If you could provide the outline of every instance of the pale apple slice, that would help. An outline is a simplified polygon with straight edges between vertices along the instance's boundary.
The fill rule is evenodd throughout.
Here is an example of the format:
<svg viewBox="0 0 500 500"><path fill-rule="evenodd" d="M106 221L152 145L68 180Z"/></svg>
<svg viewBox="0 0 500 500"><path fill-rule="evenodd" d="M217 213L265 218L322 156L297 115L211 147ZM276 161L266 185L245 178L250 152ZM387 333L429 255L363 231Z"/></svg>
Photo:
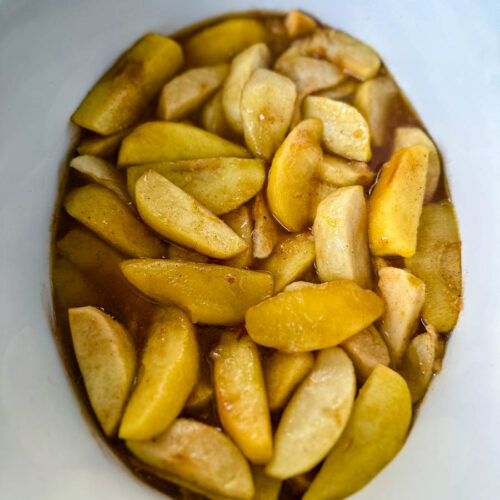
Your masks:
<svg viewBox="0 0 500 500"><path fill-rule="evenodd" d="M240 105L243 89L253 72L260 68L265 68L269 67L271 60L271 54L266 44L262 43L258 43L247 48L239 54L232 60L229 73L222 90L222 105L227 120L233 130L241 134L243 133L243 128Z"/></svg>
<svg viewBox="0 0 500 500"><path fill-rule="evenodd" d="M338 500L343 499L362 488L390 462L402 447L406 438L411 420L412 412L411 398L407 384L402 377L389 368L381 365L376 367L361 389L355 402L351 417L343 434L326 459L318 474L304 496L304 500Z"/></svg>
<svg viewBox="0 0 500 500"><path fill-rule="evenodd" d="M237 54L248 47L255 44L266 40L266 31L263 25L260 21L247 17L229 19L210 26L194 34L183 46L187 62L193 66L198 66L216 64L228 62Z"/></svg>
<svg viewBox="0 0 500 500"><path fill-rule="evenodd" d="M334 87L316 92L314 95L318 96L325 97L336 100L342 100L347 98L351 96L356 90L359 83L354 78L350 78L345 81Z"/></svg>
<svg viewBox="0 0 500 500"><path fill-rule="evenodd" d="M264 468L259 466L252 466L252 471L255 488L255 494L252 500L278 500L282 485L282 481L271 477L266 474Z"/></svg>
<svg viewBox="0 0 500 500"><path fill-rule="evenodd" d="M310 222L310 215L313 192L315 185L315 174L323 155L320 143L322 131L322 125L319 119L309 119L301 122L290 132L274 156L269 175L267 190L267 196L270 208L275 217L289 230L295 232L304 230Z"/></svg>
<svg viewBox="0 0 500 500"><path fill-rule="evenodd" d="M253 246L252 239L253 225L250 213L250 211L247 206L242 205L238 208L222 216L221 218L245 243L247 247L244 251L232 258L225 261L224 264L231 267L242 268L246 268L250 266L253 260Z"/></svg>
<svg viewBox="0 0 500 500"><path fill-rule="evenodd" d="M349 356L354 364L357 376L360 381L364 382L368 377L377 365L389 366L391 360L388 348L382 337L376 328L372 324L368 328L351 337L342 342L341 346Z"/></svg>
<svg viewBox="0 0 500 500"><path fill-rule="evenodd" d="M341 101L336 101L325 97L309 96L304 100L303 111L304 118L317 118L321 120L323 124L323 144L328 151L343 157L354 160L367 162L371 159L370 136L370 131L367 123L365 119L357 109Z"/></svg>
<svg viewBox="0 0 500 500"><path fill-rule="evenodd" d="M390 161L383 166L377 182L371 194L368 205L369 241L371 253L377 256L383 256L398 255L404 257L410 257L415 254L417 243L417 232L422 210L428 163L428 149L422 146L412 146L401 150L391 156Z"/></svg>
<svg viewBox="0 0 500 500"><path fill-rule="evenodd" d="M242 122L245 141L248 148L257 157L270 160L284 139L292 120L296 96L296 89L294 83L289 79L275 72L263 68L255 70L243 88L240 104Z"/></svg>
<svg viewBox="0 0 500 500"><path fill-rule="evenodd" d="M169 475L171 480L192 488L212 498L219 495L235 499L250 500L255 492L250 468L245 458L233 442L223 433L211 426L196 421L181 418L177 420L163 433L152 440L146 441L139 441L127 440L126 447L141 461Z"/></svg>
<svg viewBox="0 0 500 500"><path fill-rule="evenodd" d="M189 115L198 109L222 84L227 75L229 68L227 64L218 65L194 68L186 71L169 81L163 88L158 101L158 116L162 119L168 121L173 121L182 119Z"/></svg>
<svg viewBox="0 0 500 500"><path fill-rule="evenodd" d="M250 154L245 148L195 126L185 123L153 121L138 126L127 136L123 139L118 156L118 167L124 167L152 162L185 160L202 158L235 157L249 158Z"/></svg>
<svg viewBox="0 0 500 500"><path fill-rule="evenodd" d="M387 142L390 131L389 127L394 105L398 96L399 91L396 85L392 79L386 76L380 76L361 83L357 89L354 101L354 105L362 114L366 119L369 125L371 134L372 141L375 146L381 146Z"/></svg>
<svg viewBox="0 0 500 500"><path fill-rule="evenodd" d="M330 281L334 279L350 279L367 289L371 286L371 265L368 244L366 204L363 188L359 185L339 188L319 204L313 226L316 258L316 265L318 276L322 282Z"/></svg>
<svg viewBox="0 0 500 500"><path fill-rule="evenodd" d="M199 359L197 343L193 326L184 312L177 308L172 307L165 309L159 309L153 318L143 355L137 383L125 410L119 432L119 437L123 439L145 440L150 439L164 431L178 416L196 383L198 377Z"/></svg>
<svg viewBox="0 0 500 500"><path fill-rule="evenodd" d="M311 370L315 359L313 354L309 352L295 353L284 353L276 350L267 360L265 367L265 377L270 411L274 411L282 409L297 386Z"/></svg>
<svg viewBox="0 0 500 500"><path fill-rule="evenodd" d="M253 250L253 256L258 259L263 259L269 257L279 239L280 229L278 225L269 210L265 198L264 194L261 190L256 196L254 200L252 213L254 221L254 229L252 234Z"/></svg>
<svg viewBox="0 0 500 500"><path fill-rule="evenodd" d="M100 237L116 248L122 253L131 257L162 257L166 255L167 249L166 245L162 242L150 231L146 225L137 218L128 206L121 201L115 193L97 184L89 184L82 187L73 189L65 197L63 203L64 207L69 214L94 232Z"/></svg>
<svg viewBox="0 0 500 500"><path fill-rule="evenodd" d="M324 155L322 160L319 165L317 174L321 180L337 187L356 185L368 186L375 180L375 174L365 162L360 162L349 160L342 158L328 155Z"/></svg>
<svg viewBox="0 0 500 500"><path fill-rule="evenodd" d="M267 400L265 384L257 347L250 338L239 331L227 331L221 337L219 343L212 353L215 392L219 417L223 428L232 438L250 461L256 464L264 464L269 460L272 454L272 434L269 409Z"/></svg>
<svg viewBox="0 0 500 500"><path fill-rule="evenodd" d="M304 288L313 286L316 284L311 282L300 280L302 281L296 281L292 283L291 283L284 287L283 291L291 291L300 290Z"/></svg>
<svg viewBox="0 0 500 500"><path fill-rule="evenodd" d="M356 379L352 362L343 350L337 347L333 347L320 352L313 369L294 394L284 411L275 435L274 455L266 467L266 474L281 479L286 479L305 472L317 465L329 452L345 428L351 412L356 392Z"/></svg>
<svg viewBox="0 0 500 500"><path fill-rule="evenodd" d="M425 286L424 282L406 270L393 267L385 267L379 271L378 287L386 305L386 310L380 321L379 329L389 348L393 366L398 366L405 352L419 317L425 298Z"/></svg>
<svg viewBox="0 0 500 500"><path fill-rule="evenodd" d="M393 154L401 149L412 146L419 145L426 147L429 151L428 162L428 166L424 198L424 203L429 203L434 196L438 187L441 173L441 161L436 147L427 134L421 129L417 127L398 127L395 131L393 145Z"/></svg>
<svg viewBox="0 0 500 500"><path fill-rule="evenodd" d="M317 28L317 24L315 20L309 16L297 10L293 9L287 15L284 22L285 28L287 33L290 38L295 38L306 35L312 32Z"/></svg>
<svg viewBox="0 0 500 500"><path fill-rule="evenodd" d="M126 203L130 202L126 189L125 183L122 175L112 164L97 156L89 155L81 155L74 158L70 161L69 166L73 168L94 182L100 184L116 194L120 200Z"/></svg>
<svg viewBox="0 0 500 500"><path fill-rule="evenodd" d="M240 158L222 157L191 160L171 161L156 162L127 168L127 182L130 195L135 200L135 185L140 176L150 169L154 170L165 177L194 198L216 215L226 213L237 208L250 199L262 188L266 175L264 165L261 160Z"/></svg>
<svg viewBox="0 0 500 500"><path fill-rule="evenodd" d="M219 265L158 259L132 259L121 263L121 269L128 281L147 296L163 304L175 304L189 312L193 322L217 325L228 325L241 322L248 308L271 296L273 289L273 277L267 273Z"/></svg>
<svg viewBox="0 0 500 500"><path fill-rule="evenodd" d="M350 280L337 280L317 285L313 285L296 290L281 293L249 308L245 318L246 328L251 338L258 344L288 352L299 352L316 350L334 346L367 327L382 315L384 309L383 300L370 290L365 290Z"/></svg>
<svg viewBox="0 0 500 500"><path fill-rule="evenodd" d="M201 122L204 129L211 133L227 139L233 134L224 112L222 104L222 90L220 89L209 99L203 108L201 116Z"/></svg>
<svg viewBox="0 0 500 500"><path fill-rule="evenodd" d="M135 347L127 331L116 321L97 308L88 306L84 307L69 309L68 313L72 339L76 357L90 402L98 420L105 434L109 436L114 434L119 423L136 371L136 356Z"/></svg>
<svg viewBox="0 0 500 500"><path fill-rule="evenodd" d="M314 239L309 231L304 233L296 233L281 240L276 246L270 256L259 265L260 269L271 273L274 278L274 294L280 292L286 285L299 278L313 265L315 256Z"/></svg>
<svg viewBox="0 0 500 500"><path fill-rule="evenodd" d="M137 209L144 222L162 236L205 255L216 258L228 258L238 254L246 249L246 243L228 226L194 198L154 170L147 170L136 183L135 189Z"/></svg>
<svg viewBox="0 0 500 500"><path fill-rule="evenodd" d="M309 217L310 221L314 221L317 214L317 210L321 202L334 192L336 191L337 187L327 182L319 180L315 184L311 199L310 215Z"/></svg>
<svg viewBox="0 0 500 500"><path fill-rule="evenodd" d="M76 147L77 152L81 155L92 155L105 158L115 154L118 149L119 149L122 139L131 132L131 128L129 127L113 134L105 136L102 136L98 134L90 134L83 137Z"/></svg>

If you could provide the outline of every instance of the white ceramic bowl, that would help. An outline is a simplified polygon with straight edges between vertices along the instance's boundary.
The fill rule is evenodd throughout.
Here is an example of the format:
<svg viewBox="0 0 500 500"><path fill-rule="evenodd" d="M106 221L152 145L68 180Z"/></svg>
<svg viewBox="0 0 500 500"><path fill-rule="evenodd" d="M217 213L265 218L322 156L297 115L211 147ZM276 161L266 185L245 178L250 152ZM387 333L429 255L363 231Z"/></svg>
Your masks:
<svg viewBox="0 0 500 500"><path fill-rule="evenodd" d="M48 270L50 225L59 178L74 130L67 119L90 87L121 51L148 30L168 33L213 15L259 8L285 10L297 6L375 46L429 128L443 153L462 234L465 289L465 308L448 347L443 370L432 385L409 438L401 453L375 480L353 498L385 500L499 499L500 485L499 435L500 413L500 250L499 157L500 121L499 6L495 1L447 0L397 2L386 0L340 1L218 0L206 1L130 0L48 0L44 1L0 0L0 228L1 232L0 389L0 498L7 500L142 500L166 498L133 477L88 426L62 366L51 331L51 303Z"/></svg>

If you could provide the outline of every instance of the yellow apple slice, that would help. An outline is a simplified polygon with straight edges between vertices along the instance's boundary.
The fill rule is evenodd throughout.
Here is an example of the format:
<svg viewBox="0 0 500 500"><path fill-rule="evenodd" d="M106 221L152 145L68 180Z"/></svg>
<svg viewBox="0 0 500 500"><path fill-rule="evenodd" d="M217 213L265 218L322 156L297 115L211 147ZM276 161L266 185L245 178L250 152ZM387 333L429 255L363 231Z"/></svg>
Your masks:
<svg viewBox="0 0 500 500"><path fill-rule="evenodd" d="M119 432L120 439L146 440L152 438L162 432L177 418L197 381L199 364L198 349L194 328L184 312L174 307L159 309L152 320L148 338L142 357L141 366L136 384L124 413Z"/></svg>
<svg viewBox="0 0 500 500"><path fill-rule="evenodd" d="M370 133L368 125L364 117L353 107L341 101L336 101L325 97L313 96L309 96L304 100L303 111L304 118L316 118L321 120L323 124L323 145L330 152L349 159L367 162L371 159L370 137Z"/></svg>
<svg viewBox="0 0 500 500"><path fill-rule="evenodd" d="M331 88L319 91L313 94L318 96L325 97L335 100L342 100L347 98L351 96L356 90L359 84L354 78L348 78L347 80Z"/></svg>
<svg viewBox="0 0 500 500"><path fill-rule="evenodd" d="M411 399L407 384L402 377L389 368L381 365L376 367L361 389L355 402L351 417L343 434L326 459L321 469L304 496L304 500L339 500L345 498L363 487L384 467L393 459L404 443L411 422L412 410Z"/></svg>
<svg viewBox="0 0 500 500"><path fill-rule="evenodd" d="M328 155L324 155L322 160L319 165L317 174L321 180L337 187L356 185L369 186L375 178L375 174L366 163L348 160L338 157Z"/></svg>
<svg viewBox="0 0 500 500"><path fill-rule="evenodd" d="M109 436L114 434L119 423L136 372L136 355L135 348L127 331L116 321L97 308L88 306L84 307L69 309L69 319L72 339L76 357L92 407L105 434Z"/></svg>
<svg viewBox="0 0 500 500"><path fill-rule="evenodd" d="M352 362L341 348L333 347L320 352L313 368L292 397L284 411L275 435L275 446L273 456L266 468L266 474L281 479L286 479L308 471L318 464L329 452L344 430L351 412L356 392L356 379Z"/></svg>
<svg viewBox="0 0 500 500"><path fill-rule="evenodd" d="M189 249L172 244L169 245L167 255L169 259L176 260L180 260L192 262L197 262L204 263L209 262L210 258L195 251L190 249Z"/></svg>
<svg viewBox="0 0 500 500"><path fill-rule="evenodd" d="M428 150L422 146L412 146L401 150L391 156L390 161L383 166L377 183L371 194L368 207L369 237L370 251L376 256L399 255L403 257L410 257L415 254L417 242L417 232L423 204L428 161Z"/></svg>
<svg viewBox="0 0 500 500"><path fill-rule="evenodd" d="M296 233L282 239L276 246L270 256L259 265L259 268L272 274L274 278L274 294L280 292L286 285L299 278L313 265L315 256L314 240L310 232L304 233Z"/></svg>
<svg viewBox="0 0 500 500"><path fill-rule="evenodd" d="M246 268L250 266L253 260L253 248L252 239L253 225L249 208L243 205L236 209L222 216L221 219L243 240L247 247L244 251L232 258L225 261L223 264L231 267L242 268Z"/></svg>
<svg viewBox="0 0 500 500"><path fill-rule="evenodd" d="M95 84L74 113L71 118L74 123L82 127L104 135L112 134L132 124L168 79L176 73L183 63L183 56L181 47L173 40L163 36L148 33L120 57L111 69Z"/></svg>
<svg viewBox="0 0 500 500"><path fill-rule="evenodd" d="M289 79L275 72L263 68L255 70L243 88L240 104L242 123L246 145L255 156L269 161L284 139L292 120L296 96L296 89L294 83Z"/></svg>
<svg viewBox="0 0 500 500"><path fill-rule="evenodd" d="M193 322L217 325L226 325L241 322L247 309L272 295L273 287L273 279L271 274L213 264L207 264L159 259L133 259L122 262L121 269L128 281L148 297L167 305L173 303L188 311Z"/></svg>
<svg viewBox="0 0 500 500"><path fill-rule="evenodd" d="M316 182L312 195L310 211L310 220L313 222L317 214L317 210L320 203L330 195L336 191L337 187L327 182L321 181Z"/></svg>
<svg viewBox="0 0 500 500"><path fill-rule="evenodd" d="M248 309L245 318L246 328L251 338L258 344L288 352L299 352L316 350L334 346L367 327L382 315L384 308L382 300L372 291L363 289L350 280L337 280L331 282L282 293Z"/></svg>
<svg viewBox="0 0 500 500"><path fill-rule="evenodd" d="M230 137L232 132L225 115L222 103L222 91L220 88L212 98L207 101L203 108L201 116L201 122L204 129L213 134L226 138Z"/></svg>
<svg viewBox="0 0 500 500"><path fill-rule="evenodd" d="M90 134L83 137L76 147L77 152L81 155L92 155L100 157L108 157L114 154L119 149L122 139L131 132L131 128L127 128L110 135L104 136L96 134Z"/></svg>
<svg viewBox="0 0 500 500"><path fill-rule="evenodd" d="M388 348L382 337L376 328L372 324L368 328L349 338L342 342L341 346L349 356L354 365L358 379L363 382L365 381L377 365L389 366L391 360Z"/></svg>
<svg viewBox="0 0 500 500"><path fill-rule="evenodd" d="M255 494L252 500L278 500L283 482L271 477L266 474L263 467L257 466L252 466L252 470L255 489Z"/></svg>
<svg viewBox="0 0 500 500"><path fill-rule="evenodd" d="M426 286L426 296L422 312L422 316L426 323L431 324L440 332L447 332L453 329L457 321L462 304L461 242L454 207L450 202L443 202L424 206L419 226L417 250L414 256L405 260L405 264L413 273L424 281Z"/></svg>
<svg viewBox="0 0 500 500"><path fill-rule="evenodd" d="M366 203L362 186L349 186L339 188L319 204L313 226L316 258L316 267L320 280L324 282L336 279L351 279L363 287L368 289L371 285L371 265L368 245Z"/></svg>
<svg viewBox="0 0 500 500"><path fill-rule="evenodd" d="M265 365L265 377L270 411L274 411L282 409L297 386L310 371L314 363L314 358L313 354L309 352L293 353L284 353L276 350L268 359Z"/></svg>
<svg viewBox="0 0 500 500"><path fill-rule="evenodd" d="M296 38L301 36L306 35L312 32L316 29L317 25L316 21L309 16L297 10L293 9L287 15L284 22L286 31L290 38Z"/></svg>
<svg viewBox="0 0 500 500"><path fill-rule="evenodd" d="M222 105L226 118L233 130L239 133L243 133L243 128L240 105L243 89L253 72L260 68L265 68L269 67L271 59L271 54L266 44L262 43L258 43L249 47L236 56L231 63L229 74L224 84L222 92Z"/></svg>
<svg viewBox="0 0 500 500"><path fill-rule="evenodd" d="M268 208L264 194L261 190L256 196L254 200L252 213L254 221L254 229L252 234L253 248L253 257L260 259L267 258L273 250L279 238L280 230L277 223L274 219Z"/></svg>
<svg viewBox="0 0 500 500"><path fill-rule="evenodd" d="M301 121L288 135L274 157L270 171L267 189L267 196L270 208L275 217L288 229L295 232L304 230L310 221L311 201L315 185L314 176L323 156L320 143L322 131L321 121L314 119Z"/></svg>
<svg viewBox="0 0 500 500"><path fill-rule="evenodd" d="M129 198L127 192L123 176L112 164L101 158L91 155L81 155L71 159L69 166L73 168L94 182L103 186L116 194L121 201L125 203L129 203Z"/></svg>
<svg viewBox="0 0 500 500"><path fill-rule="evenodd" d="M140 176L150 169L154 170L165 177L194 198L217 216L235 209L253 197L261 189L265 179L265 169L262 160L238 158L223 157L189 160L156 162L127 168L127 182L130 195L135 200L135 185Z"/></svg>
<svg viewBox="0 0 500 500"><path fill-rule="evenodd" d="M393 145L393 154L401 149L412 146L419 145L426 147L429 151L428 162L428 166L424 198L424 203L430 202L434 196L438 187L441 173L441 163L437 149L432 141L423 130L417 127L398 127L395 131Z"/></svg>
<svg viewBox="0 0 500 500"><path fill-rule="evenodd" d="M219 495L236 499L249 500L253 497L255 491L250 468L247 461L233 442L225 435L215 428L197 421L182 418L175 421L164 433L149 441L138 441L128 440L125 445L141 461L153 467L155 471L163 471L170 475L169 479L186 485L191 483L196 490L213 497Z"/></svg>
<svg viewBox="0 0 500 500"><path fill-rule="evenodd" d="M185 53L187 62L193 66L197 66L223 63L230 61L232 57L248 47L257 43L265 41L266 37L266 32L262 23L255 19L247 18L233 18L208 27L200 31L189 38L183 48Z"/></svg>
<svg viewBox="0 0 500 500"><path fill-rule="evenodd" d="M212 353L215 392L219 417L223 428L235 442L250 461L257 464L264 464L269 460L272 454L272 434L269 409L267 400L265 384L257 347L247 335L241 336L239 331L227 331L221 337L219 343Z"/></svg>
<svg viewBox="0 0 500 500"><path fill-rule="evenodd" d="M184 123L154 121L142 124L135 128L128 136L123 139L118 156L118 166L122 167L160 161L171 161L204 158L229 157L250 157L248 151L240 146L192 125Z"/></svg>
<svg viewBox="0 0 500 500"><path fill-rule="evenodd" d="M101 186L94 184L90 184L74 189L65 196L63 204L67 212L73 217L93 231L100 237L126 255L133 257L162 257L167 253L166 245L159 240L133 213L113 192Z"/></svg>
<svg viewBox="0 0 500 500"><path fill-rule="evenodd" d="M144 222L162 236L182 245L214 258L229 258L245 250L246 245L240 237L226 224L188 194L154 170L149 170L140 177L135 186L137 209Z"/></svg>
<svg viewBox="0 0 500 500"><path fill-rule="evenodd" d="M386 310L380 321L379 329L389 348L393 366L398 366L411 338L425 300L425 283L406 270L393 267L384 267L379 272L378 288L386 304Z"/></svg>
<svg viewBox="0 0 500 500"><path fill-rule="evenodd" d="M227 75L229 69L227 63L218 65L194 68L186 71L172 79L163 88L158 103L158 115L162 120L171 121L179 120L189 115L198 109L222 84Z"/></svg>

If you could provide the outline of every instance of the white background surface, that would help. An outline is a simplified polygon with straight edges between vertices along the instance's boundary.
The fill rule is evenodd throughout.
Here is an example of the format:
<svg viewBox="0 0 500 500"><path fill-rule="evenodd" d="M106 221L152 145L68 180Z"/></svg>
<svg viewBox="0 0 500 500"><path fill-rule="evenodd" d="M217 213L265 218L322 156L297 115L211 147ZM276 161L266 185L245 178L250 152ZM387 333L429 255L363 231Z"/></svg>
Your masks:
<svg viewBox="0 0 500 500"><path fill-rule="evenodd" d="M146 31L169 32L206 17L231 11L261 7L281 9L299 7L375 46L429 128L444 156L462 232L466 306L448 348L443 370L430 389L406 446L394 461L355 498L385 500L488 500L500 497L500 290L500 181L500 62L499 45L500 9L496 1L435 0L398 2L385 0L347 1L258 1L78 0L0 0L0 232L1 236L0 371L0 499L5 500L145 500L163 497L131 476L100 440L93 438L66 377L49 328L50 295L48 277L49 228L57 182L72 133L67 120L88 89L121 52Z"/></svg>

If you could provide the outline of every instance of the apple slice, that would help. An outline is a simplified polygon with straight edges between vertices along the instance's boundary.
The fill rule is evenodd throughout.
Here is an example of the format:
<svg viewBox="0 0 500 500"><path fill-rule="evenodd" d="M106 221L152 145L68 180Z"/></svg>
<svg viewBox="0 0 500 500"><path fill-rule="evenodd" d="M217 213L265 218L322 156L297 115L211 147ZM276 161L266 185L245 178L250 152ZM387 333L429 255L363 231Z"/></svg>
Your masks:
<svg viewBox="0 0 500 500"><path fill-rule="evenodd" d="M411 399L407 384L402 377L389 368L381 365L376 367L361 389L355 402L351 417L344 432L325 461L318 474L304 496L304 500L338 500L343 499L362 488L384 467L393 459L404 443L411 422L412 410Z"/></svg>
<svg viewBox="0 0 500 500"><path fill-rule="evenodd" d="M207 264L191 262L173 261L162 259L132 259L122 263L121 268L127 280L147 296L161 303L168 305L173 303L188 311L194 324L198 322L216 325L228 325L242 322L247 309L272 295L273 287L273 277L266 273L213 264Z"/></svg>
<svg viewBox="0 0 500 500"><path fill-rule="evenodd" d="M313 354L309 352L293 353L284 353L276 350L268 359L265 365L265 377L270 411L274 411L282 409L297 386L306 376L310 371L314 363L315 359Z"/></svg>
<svg viewBox="0 0 500 500"><path fill-rule="evenodd" d="M212 353L212 357L214 364L214 383L219 417L225 431L229 434L249 460L257 464L265 464L272 455L272 434L269 409L267 400L264 380L257 347L247 335L240 336L238 331L227 331L221 337L219 343Z"/></svg>
<svg viewBox="0 0 500 500"><path fill-rule="evenodd" d="M168 474L169 480L190 487L212 498L218 495L235 499L250 500L253 496L255 491L249 465L245 458L233 442L223 433L211 426L192 420L180 418L173 423L165 432L150 441L140 441L126 440L126 446L139 460L155 468L154 473L162 471Z"/></svg>
<svg viewBox="0 0 500 500"><path fill-rule="evenodd" d="M183 311L173 307L165 309L159 309L153 318L147 342L143 354L138 380L127 406L120 426L119 437L123 439L145 440L150 439L164 431L180 413L197 381L199 364L198 347L193 326Z"/></svg>
<svg viewBox="0 0 500 500"><path fill-rule="evenodd" d="M72 339L76 357L90 402L98 420L105 434L109 436L114 434L119 423L136 371L136 355L135 348L127 331L116 321L95 307L70 308L68 312Z"/></svg>
<svg viewBox="0 0 500 500"><path fill-rule="evenodd" d="M363 287L368 289L371 285L371 265L368 244L366 204L363 187L358 185L339 188L319 204L313 226L317 272L321 281L326 282L335 279L351 279Z"/></svg>
<svg viewBox="0 0 500 500"><path fill-rule="evenodd" d="M383 301L370 290L365 290L350 280L336 280L328 283L308 286L300 289L281 293L249 308L246 314L246 328L251 338L258 344L288 352L299 352L316 350L334 346L367 327L382 315L384 308Z"/></svg>
<svg viewBox="0 0 500 500"><path fill-rule="evenodd" d="M224 138L229 138L233 134L225 115L222 104L222 89L219 89L207 102L203 107L201 115L201 123L204 129L211 133Z"/></svg>
<svg viewBox="0 0 500 500"><path fill-rule="evenodd" d="M313 368L292 397L284 411L275 435L274 455L266 467L266 474L281 479L286 479L308 471L318 464L327 454L341 435L350 416L356 392L356 379L352 362L341 348L333 347L320 352Z"/></svg>
<svg viewBox="0 0 500 500"><path fill-rule="evenodd" d="M120 146L122 139L132 131L130 127L105 137L98 134L93 134L85 135L78 144L76 148L77 152L81 155L92 155L104 158L109 157L115 154Z"/></svg>
<svg viewBox="0 0 500 500"><path fill-rule="evenodd" d="M382 297L386 304L386 310L380 321L379 328L380 332L384 338L390 352L393 366L398 366L405 352L419 317L425 298L425 283L406 270L393 267L385 267L380 270L378 286Z"/></svg>
<svg viewBox="0 0 500 500"><path fill-rule="evenodd" d="M100 237L126 255L133 257L164 257L167 252L167 246L155 236L113 192L96 184L89 184L82 187L73 189L65 196L63 204L67 212L73 217L93 231Z"/></svg>
<svg viewBox="0 0 500 500"><path fill-rule="evenodd" d="M254 221L254 229L252 234L253 248L253 255L255 258L262 259L269 257L275 246L278 240L280 232L280 228L270 212L266 202L264 193L261 191L256 196L254 200L252 213Z"/></svg>
<svg viewBox="0 0 500 500"><path fill-rule="evenodd" d="M149 170L142 175L136 183L135 188L137 209L143 221L161 235L177 243L214 258L230 258L246 249L246 243L228 226L194 198L154 170Z"/></svg>
<svg viewBox="0 0 500 500"><path fill-rule="evenodd" d="M295 38L306 35L312 32L317 28L317 24L315 20L309 16L297 10L293 9L287 15L284 22L285 28L287 33L290 38Z"/></svg>
<svg viewBox="0 0 500 500"><path fill-rule="evenodd" d="M256 466L252 466L252 470L255 489L255 494L252 500L278 500L282 485L282 481L271 477L266 474L263 467Z"/></svg>
<svg viewBox="0 0 500 500"><path fill-rule="evenodd" d="M238 208L222 216L221 219L243 240L247 247L244 251L232 258L225 261L224 264L231 267L242 268L246 268L250 266L253 260L253 246L252 239L253 225L249 208L243 205Z"/></svg>
<svg viewBox="0 0 500 500"><path fill-rule="evenodd" d="M319 165L317 173L320 179L334 186L339 187L357 185L367 186L371 184L375 178L375 174L366 163L349 160L342 158L328 155L324 155L322 160Z"/></svg>

